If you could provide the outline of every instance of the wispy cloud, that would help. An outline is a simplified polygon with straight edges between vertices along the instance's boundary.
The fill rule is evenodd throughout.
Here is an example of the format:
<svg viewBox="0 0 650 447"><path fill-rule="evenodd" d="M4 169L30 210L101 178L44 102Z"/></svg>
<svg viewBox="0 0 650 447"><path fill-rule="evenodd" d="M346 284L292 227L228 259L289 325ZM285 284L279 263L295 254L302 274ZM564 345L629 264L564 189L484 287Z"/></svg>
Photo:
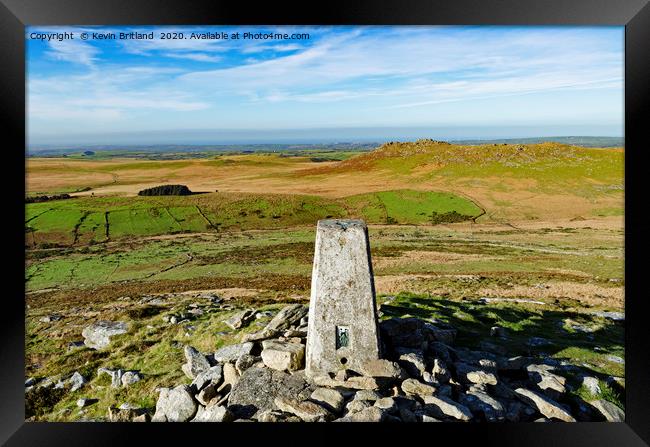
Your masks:
<svg viewBox="0 0 650 447"><path fill-rule="evenodd" d="M92 45L81 41L71 40L58 41L54 40L48 43L49 49L46 54L49 57L56 60L74 63L92 67L96 61L96 57L100 51L98 48Z"/></svg>
<svg viewBox="0 0 650 447"><path fill-rule="evenodd" d="M342 83L370 78L392 84L391 88L407 93L413 80L423 82L427 77L438 76L442 79L450 77L469 81L446 85L448 93L455 84L458 95L467 96L468 85L480 94L481 88L494 88L494 81L504 93L516 93L524 85L535 83L535 90L543 90L545 84L552 89L557 88L558 78L571 77L592 84L603 78L610 79L614 69L622 80L621 52L604 50L588 36L563 32L548 33L542 38L532 38L525 33L487 37L478 32L472 34L448 36L416 29L408 33L401 31L386 35L362 35L357 31L328 38L299 53L235 67L195 72L181 76L181 80L196 84L226 83L236 89L258 91L286 89L291 91L285 97L297 99L302 96L330 100L332 95L323 94L329 87L338 92ZM371 97L376 95L374 86L368 85L359 89L355 87L356 97L365 90ZM427 87L432 87L437 91L435 82L426 82ZM309 89L320 88L321 93L313 94ZM267 95L270 100L277 100L277 94Z"/></svg>
<svg viewBox="0 0 650 447"><path fill-rule="evenodd" d="M150 55L156 55L161 52L167 54L190 52L200 52L205 54L222 52L228 49L226 41L221 40L199 39L180 38L174 39L170 38L160 39L160 29L154 30L154 39L132 40L124 40L117 42L127 54ZM188 33L188 30L180 28L170 28L163 30L167 33L184 33L185 37ZM136 29L128 31L145 32L151 32L151 29Z"/></svg>
<svg viewBox="0 0 650 447"><path fill-rule="evenodd" d="M184 59L202 62L218 62L224 59L220 56L217 56L204 53L196 52L184 52L180 53L169 52L163 53L161 55L169 58Z"/></svg>
<svg viewBox="0 0 650 447"><path fill-rule="evenodd" d="M224 28L149 27L145 28L101 28L102 32L137 31L154 33L154 40L80 41L46 42L29 48L29 67L40 67L32 62L57 64L52 74L45 65L28 72L29 117L35 119L29 131L73 129L81 123L91 128L121 129L211 126L241 128L270 128L283 125L302 127L329 125L408 125L447 120L488 123L495 119L512 120L512 111L505 106L511 98L525 98L527 106L517 114L517 120L534 122L541 116L552 116L559 122L606 115L611 123L622 122L623 54L623 28L533 27L279 27L276 32L309 32L311 39L298 41L269 40L159 39L159 32L217 32ZM488 116L473 107L473 101L489 101L492 111ZM240 27L228 31L256 30Z"/></svg>
<svg viewBox="0 0 650 447"><path fill-rule="evenodd" d="M56 122L67 120L73 117L79 122L92 123L97 126L107 120L113 121L130 118L129 113L166 112L186 112L207 109L212 105L191 92L182 92L169 87L168 80L170 75L179 71L174 69L158 69L151 67L129 67L124 70L114 65L79 75L73 74L48 77L32 76L28 83L28 112L30 117Z"/></svg>
<svg viewBox="0 0 650 447"><path fill-rule="evenodd" d="M278 44L274 45L270 44L254 44L245 46L240 50L244 54L249 54L267 52L276 52L280 53L293 51L304 50L305 48L304 46L297 44Z"/></svg>

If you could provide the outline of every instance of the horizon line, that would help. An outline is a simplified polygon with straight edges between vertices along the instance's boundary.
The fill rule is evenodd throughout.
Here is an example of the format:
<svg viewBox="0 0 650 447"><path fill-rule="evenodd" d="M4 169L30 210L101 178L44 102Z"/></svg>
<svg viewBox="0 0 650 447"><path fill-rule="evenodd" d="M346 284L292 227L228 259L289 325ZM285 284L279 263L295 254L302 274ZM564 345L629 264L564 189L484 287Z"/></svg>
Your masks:
<svg viewBox="0 0 650 447"><path fill-rule="evenodd" d="M543 142L560 142L553 139L618 139L624 146L625 136L599 135L551 135L547 136L508 137L440 138L414 138L386 140L382 138L374 140L368 139L345 140L299 141L272 141L264 142L254 141L207 142L185 143L170 142L158 143L43 143L25 146L28 151L79 149L92 147L98 150L147 148L174 147L198 148L207 147L224 147L240 145L247 146L275 146L298 145L307 145L311 146L324 144L333 145L360 145L383 144L390 141L402 143L413 142L420 140L428 140L453 143L475 142L511 141L534 140L543 140Z"/></svg>

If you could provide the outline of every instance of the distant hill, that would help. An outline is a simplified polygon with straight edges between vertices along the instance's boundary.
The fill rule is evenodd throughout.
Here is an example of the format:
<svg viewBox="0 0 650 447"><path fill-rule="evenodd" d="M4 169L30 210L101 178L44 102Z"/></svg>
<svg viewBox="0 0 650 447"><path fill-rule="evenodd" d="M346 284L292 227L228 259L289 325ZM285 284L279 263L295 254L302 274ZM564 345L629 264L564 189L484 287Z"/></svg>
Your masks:
<svg viewBox="0 0 650 447"><path fill-rule="evenodd" d="M620 137L604 137L582 136L555 136L553 137L519 138L514 139L468 140L453 140L453 144L466 145L495 144L534 144L546 142L554 142L583 147L624 147L624 138Z"/></svg>
<svg viewBox="0 0 650 447"><path fill-rule="evenodd" d="M102 160L91 157L75 160L70 156L65 160L29 159L27 175L28 189L31 194L54 194L93 189L94 195L134 195L143 189L158 185L166 178L187 186L194 191L215 191L236 193L306 195L316 195L330 200L360 194L407 190L422 192L450 193L469 200L486 212L476 220L514 221L521 220L575 219L597 217L623 216L624 168L624 150L620 148L592 148L553 142L530 144L458 144L424 139L411 142L392 142L381 145L374 150L341 153L311 152L298 155L298 151L270 154L227 155L179 160ZM364 198L359 206L372 216L382 218L376 211L384 209L377 198ZM399 216L418 207L398 208L405 198L389 195L384 198L399 211L388 216L400 222ZM431 222L438 220L425 211L415 216ZM286 218L273 219L274 213L263 213L276 225ZM264 218L250 217L257 224L269 224ZM311 158L325 156L331 160L314 162ZM464 215L476 216L475 212L459 212Z"/></svg>
<svg viewBox="0 0 650 447"><path fill-rule="evenodd" d="M374 149L382 144L380 140L376 142L349 142L327 143L285 144L228 144L198 145L194 144L182 145L100 145L86 146L82 145L62 146L53 145L45 146L34 145L28 148L28 156L35 157L71 155L100 156L144 156L154 154L167 154L171 153L184 154L186 158L203 156L216 153L290 152L316 150L341 151L368 151ZM617 137L564 136L546 137L480 140L482 139L453 140L452 143L460 145L507 144L535 144L549 141L581 147L622 147L625 139Z"/></svg>
<svg viewBox="0 0 650 447"><path fill-rule="evenodd" d="M340 185L347 179L357 184L370 183L385 185L397 185L414 189L447 191L470 198L488 211L485 219L499 220L569 218L592 216L623 216L624 152L622 148L589 148L552 142L533 144L501 144L463 145L431 140L418 140L414 142L392 142L384 144L372 152L362 153L341 162L301 170L297 175L322 182L327 180Z"/></svg>
<svg viewBox="0 0 650 447"><path fill-rule="evenodd" d="M556 165L559 161L566 167L590 164L595 169L599 165L593 165L595 148L586 148L553 142L546 142L535 144L511 144L499 143L475 145L463 145L427 139L422 139L414 142L389 142L370 152L364 153L341 162L336 165L313 169L304 173L319 173L354 170L387 169L399 174L418 174L417 169L426 167L427 173L442 172L449 169L461 170L468 174L474 169L480 169L480 177L492 173L498 175L502 173L519 173L533 169L532 177L538 177L543 167L554 167L553 172L559 176L561 172Z"/></svg>
<svg viewBox="0 0 650 447"><path fill-rule="evenodd" d="M353 151L371 150L377 147L380 143L369 143L341 142L340 143L302 144L246 144L180 145L97 145L87 146L79 145L59 146L55 145L49 146L34 145L28 149L28 156L35 157L41 157L50 156L59 157L63 155L104 155L118 156L164 154L173 153L184 154L188 157L195 157L199 158L203 155L218 153L249 153L288 152L306 150Z"/></svg>

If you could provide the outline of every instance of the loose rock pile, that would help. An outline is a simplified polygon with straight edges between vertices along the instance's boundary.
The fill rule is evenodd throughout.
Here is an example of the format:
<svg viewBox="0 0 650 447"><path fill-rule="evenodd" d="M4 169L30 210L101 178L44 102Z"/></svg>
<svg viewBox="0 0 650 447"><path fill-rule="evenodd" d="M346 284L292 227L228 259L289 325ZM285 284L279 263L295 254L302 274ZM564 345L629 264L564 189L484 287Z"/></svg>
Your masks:
<svg viewBox="0 0 650 447"><path fill-rule="evenodd" d="M321 421L351 422L360 421L432 422L445 421L499 422L550 421L615 421L624 419L623 411L609 402L597 398L595 378L584 377L583 381L594 390L594 400L589 402L566 398L567 381L563 373L577 368L551 359L506 356L488 352L454 348L456 330L449 325L412 318L393 318L380 322L383 358L367 362L355 370L341 368L337 373L306 379L304 372L304 362L307 325L307 307L297 304L285 307L261 331L243 336L242 343L224 347L213 353L201 353L189 345L184 350L186 362L181 369L192 380L192 384L160 389L153 421L195 422L258 421L262 422ZM254 311L244 310L232 323L254 318ZM146 420L146 416L133 414L133 419Z"/></svg>
<svg viewBox="0 0 650 447"><path fill-rule="evenodd" d="M601 383L578 366L549 358L509 357L504 349L487 340L480 341L480 350L465 349L454 345L458 330L442 322L409 317L388 319L379 323L382 358L366 362L353 369L343 366L335 373L306 378L305 365L308 308L300 303L283 307L259 332L244 334L238 344L224 346L212 353L203 353L188 345L182 346L186 362L178 366L192 383L160 389L155 410L124 405L109 407L107 417L111 421L227 422L232 421L289 422L294 421L393 421L416 422L459 421L483 422L520 421L623 421L625 416L619 407L601 398ZM64 394L87 389L88 379L77 371L66 374L25 381L26 402L51 408ZM112 337L128 331L128 325L122 322L98 321L83 329L85 345L98 349L110 343ZM148 378L138 371L103 367L96 370L97 376L109 375L112 388L125 388ZM210 312L214 309L231 308L216 297L209 297L208 304L192 303L178 315L179 322L191 321L197 311ZM254 309L243 309L224 322L231 327L241 329L256 319L272 316L268 311L260 312ZM89 393L76 401L80 414L98 401ZM583 400L570 393L573 385L591 393L591 398ZM496 326L489 331L493 338L508 339L508 331ZM139 303L145 305L161 305L159 296ZM543 343L541 339L531 338L530 344ZM607 383L613 385L618 378L610 377Z"/></svg>

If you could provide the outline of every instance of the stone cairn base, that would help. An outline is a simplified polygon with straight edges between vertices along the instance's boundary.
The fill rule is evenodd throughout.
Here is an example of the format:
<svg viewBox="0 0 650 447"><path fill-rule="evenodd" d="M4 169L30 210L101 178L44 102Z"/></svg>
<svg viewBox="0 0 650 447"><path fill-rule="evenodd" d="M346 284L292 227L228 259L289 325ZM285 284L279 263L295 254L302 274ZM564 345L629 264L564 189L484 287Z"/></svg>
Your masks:
<svg viewBox="0 0 650 447"><path fill-rule="evenodd" d="M575 371L577 367L550 359L506 356L489 352L454 348L457 330L446 324L409 317L387 319L379 324L383 358L369 361L354 370L342 368L337 372L306 379L304 367L308 307L295 304L282 308L261 332L245 335L239 344L224 347L213 353L201 353L187 345L184 350L186 361L181 370L192 380L192 384L160 389L153 422L218 422L241 421L277 422L320 421L353 422L385 421L412 422L463 421L467 422L588 421L620 420L625 416L619 408L604 400L582 401L567 398L566 372ZM138 420L150 419L139 414Z"/></svg>

